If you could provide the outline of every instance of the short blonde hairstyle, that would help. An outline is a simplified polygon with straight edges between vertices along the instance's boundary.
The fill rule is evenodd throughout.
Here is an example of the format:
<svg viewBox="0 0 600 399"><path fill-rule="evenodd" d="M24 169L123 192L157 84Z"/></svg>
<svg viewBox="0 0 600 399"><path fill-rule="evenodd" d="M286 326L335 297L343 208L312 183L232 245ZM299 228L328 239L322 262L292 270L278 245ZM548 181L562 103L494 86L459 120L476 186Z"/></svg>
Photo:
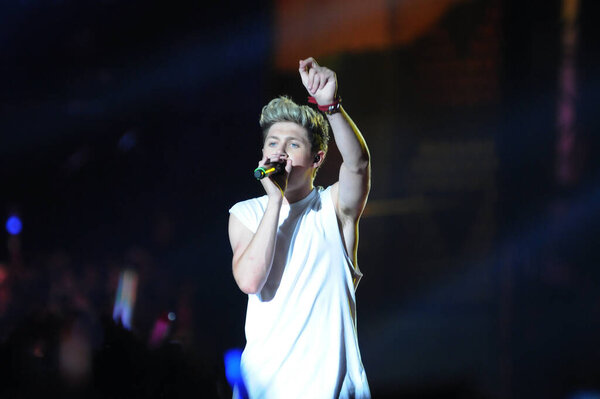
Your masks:
<svg viewBox="0 0 600 399"><path fill-rule="evenodd" d="M263 142L272 124L279 122L293 122L305 128L308 133L308 138L311 144L311 152L315 154L320 150L327 152L329 137L329 125L321 113L318 112L306 105L299 105L286 96L280 96L270 101L267 105L263 107L259 123L263 132Z"/></svg>

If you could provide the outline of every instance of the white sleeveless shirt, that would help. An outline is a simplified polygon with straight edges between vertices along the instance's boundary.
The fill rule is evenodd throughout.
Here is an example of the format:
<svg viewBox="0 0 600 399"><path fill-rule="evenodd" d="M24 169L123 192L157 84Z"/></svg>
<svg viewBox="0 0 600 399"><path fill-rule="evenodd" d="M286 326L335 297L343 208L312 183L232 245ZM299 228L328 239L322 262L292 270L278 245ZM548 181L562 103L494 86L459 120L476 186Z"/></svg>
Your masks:
<svg viewBox="0 0 600 399"><path fill-rule="evenodd" d="M361 359L356 330L355 290L361 275L348 255L341 236L329 186L327 190L316 188L305 198L295 203L282 205L273 263L267 280L260 294L249 295L245 327L246 343L241 362L242 373L250 398L300 398L305 399L370 398L370 391ZM229 210L250 230L255 233L267 206L267 195L237 203Z"/></svg>

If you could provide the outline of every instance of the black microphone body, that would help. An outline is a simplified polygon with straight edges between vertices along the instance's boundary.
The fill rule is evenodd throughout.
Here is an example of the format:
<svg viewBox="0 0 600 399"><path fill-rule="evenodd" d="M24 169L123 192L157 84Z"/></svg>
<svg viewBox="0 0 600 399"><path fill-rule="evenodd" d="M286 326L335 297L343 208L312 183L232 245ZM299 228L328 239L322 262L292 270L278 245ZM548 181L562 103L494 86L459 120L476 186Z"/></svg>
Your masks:
<svg viewBox="0 0 600 399"><path fill-rule="evenodd" d="M285 170L285 163L275 163L271 164L268 164L261 167L256 168L253 173L255 178L258 180L260 180L266 177L283 173Z"/></svg>

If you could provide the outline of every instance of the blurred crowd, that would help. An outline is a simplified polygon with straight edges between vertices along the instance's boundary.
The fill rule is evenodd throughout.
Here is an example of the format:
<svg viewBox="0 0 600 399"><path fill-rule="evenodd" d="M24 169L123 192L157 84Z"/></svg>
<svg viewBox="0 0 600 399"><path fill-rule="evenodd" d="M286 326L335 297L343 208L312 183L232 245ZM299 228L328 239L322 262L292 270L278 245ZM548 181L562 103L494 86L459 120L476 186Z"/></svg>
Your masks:
<svg viewBox="0 0 600 399"><path fill-rule="evenodd" d="M199 345L193 318L193 301L195 288L192 282L181 282L164 271L150 253L142 248L130 248L123 254L102 260L76 259L66 251L58 250L25 261L14 250L10 259L0 263L0 398L56 397L115 398L174 398L192 396L206 398L232 397L224 374L223 366L205 351L204 345ZM130 325L113 314L124 270L136 276L135 292L128 292L132 312Z"/></svg>

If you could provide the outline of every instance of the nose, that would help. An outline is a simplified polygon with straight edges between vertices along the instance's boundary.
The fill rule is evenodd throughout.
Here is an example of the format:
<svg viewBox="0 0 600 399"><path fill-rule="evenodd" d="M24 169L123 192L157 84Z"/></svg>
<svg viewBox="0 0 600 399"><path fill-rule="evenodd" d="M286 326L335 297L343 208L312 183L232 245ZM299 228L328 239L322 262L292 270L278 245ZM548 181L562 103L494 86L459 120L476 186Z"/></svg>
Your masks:
<svg viewBox="0 0 600 399"><path fill-rule="evenodd" d="M287 157L286 148L286 147L284 143L279 143L276 149L276 150L278 154L286 155Z"/></svg>

